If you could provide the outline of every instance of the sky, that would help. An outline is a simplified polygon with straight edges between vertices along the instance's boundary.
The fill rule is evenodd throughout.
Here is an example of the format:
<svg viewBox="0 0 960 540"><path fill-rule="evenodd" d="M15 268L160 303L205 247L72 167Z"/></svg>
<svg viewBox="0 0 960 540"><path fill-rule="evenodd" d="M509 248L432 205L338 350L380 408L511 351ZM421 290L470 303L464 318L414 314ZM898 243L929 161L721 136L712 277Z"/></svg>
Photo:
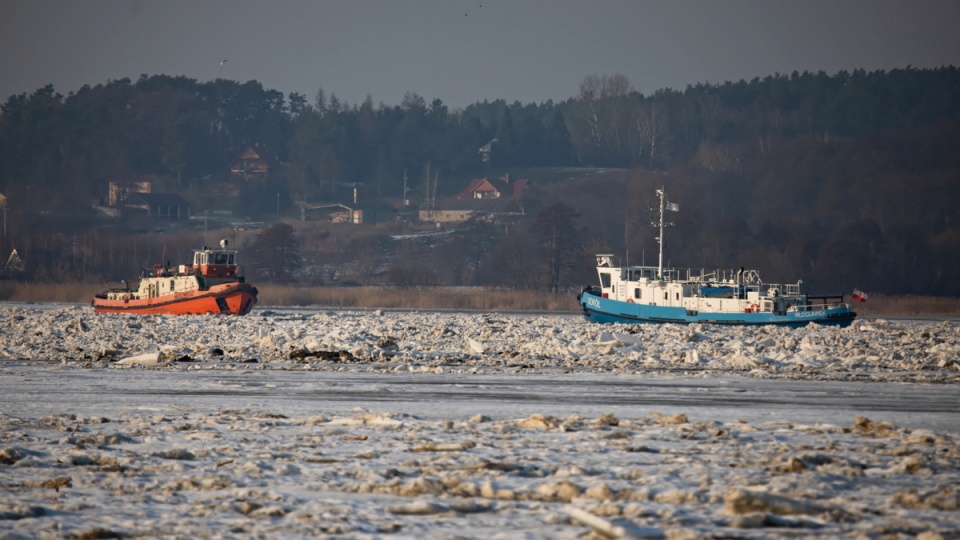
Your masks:
<svg viewBox="0 0 960 540"><path fill-rule="evenodd" d="M281 0L277 2L246 0L1 0L0 5L0 104L14 94L30 93L50 83L64 96L85 86L155 75L185 76L203 82L219 79L258 81L267 89L301 94L314 104L319 88L354 106L370 96L375 104L398 105L409 92L457 109L482 100L533 103L574 98L585 76L625 74L635 90L648 95L662 88L682 89L698 83L719 83L796 71L882 70L960 66L960 1L954 0L501 0Z"/></svg>

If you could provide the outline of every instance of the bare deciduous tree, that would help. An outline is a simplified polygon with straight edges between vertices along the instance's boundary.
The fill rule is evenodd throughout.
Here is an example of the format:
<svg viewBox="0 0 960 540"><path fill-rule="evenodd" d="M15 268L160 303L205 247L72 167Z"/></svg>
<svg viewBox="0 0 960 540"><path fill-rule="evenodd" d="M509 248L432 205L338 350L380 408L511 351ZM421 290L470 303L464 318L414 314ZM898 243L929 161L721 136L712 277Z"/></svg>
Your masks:
<svg viewBox="0 0 960 540"><path fill-rule="evenodd" d="M547 207L538 214L532 227L532 231L538 241L541 260L546 270L546 281L550 291L554 293L558 292L560 283L564 273L578 263L580 255L579 233L574 224L574 220L578 215L573 208L562 203L558 203Z"/></svg>
<svg viewBox="0 0 960 540"><path fill-rule="evenodd" d="M433 210L436 205L436 198L439 179L439 169L433 169L431 161L427 161L424 167L423 186L424 200L423 207L429 210Z"/></svg>
<svg viewBox="0 0 960 540"><path fill-rule="evenodd" d="M605 155L608 145L619 150L622 139L618 122L622 119L622 110L624 99L632 88L628 78L620 73L613 75L593 75L585 77L582 81L576 98L580 106L580 116L586 126L586 132L580 134L580 139L587 143L601 156Z"/></svg>
<svg viewBox="0 0 960 540"><path fill-rule="evenodd" d="M536 288L539 282L539 275L536 269L536 262L535 258L536 246L531 237L520 227L514 227L498 246L493 250L491 262L496 275L491 276L492 281L504 284L515 289L522 290Z"/></svg>
<svg viewBox="0 0 960 540"><path fill-rule="evenodd" d="M663 157L663 147L669 135L669 124L664 107L655 101L650 101L639 106L636 113L636 127L639 138L640 147L638 151L638 156L646 159L648 166L652 166L659 158Z"/></svg>
<svg viewBox="0 0 960 540"><path fill-rule="evenodd" d="M300 242L294 235L293 226L280 222L262 231L256 238L247 252L248 261L256 279L273 283L291 283L295 281L295 276L301 268Z"/></svg>

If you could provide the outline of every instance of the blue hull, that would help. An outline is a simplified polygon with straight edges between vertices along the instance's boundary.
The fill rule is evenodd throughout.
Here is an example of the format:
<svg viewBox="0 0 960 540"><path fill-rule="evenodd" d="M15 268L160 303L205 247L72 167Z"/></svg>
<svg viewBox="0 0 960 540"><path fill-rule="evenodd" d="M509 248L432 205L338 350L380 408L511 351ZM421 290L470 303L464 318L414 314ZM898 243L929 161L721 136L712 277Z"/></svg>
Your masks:
<svg viewBox="0 0 960 540"><path fill-rule="evenodd" d="M606 298L585 291L577 298L587 321L599 323L653 324L664 323L689 324L762 325L771 325L797 327L813 323L824 325L849 326L857 314L847 307L836 307L788 312L782 315L767 312L755 313L739 313L703 312L689 311L681 307L655 306L630 303Z"/></svg>

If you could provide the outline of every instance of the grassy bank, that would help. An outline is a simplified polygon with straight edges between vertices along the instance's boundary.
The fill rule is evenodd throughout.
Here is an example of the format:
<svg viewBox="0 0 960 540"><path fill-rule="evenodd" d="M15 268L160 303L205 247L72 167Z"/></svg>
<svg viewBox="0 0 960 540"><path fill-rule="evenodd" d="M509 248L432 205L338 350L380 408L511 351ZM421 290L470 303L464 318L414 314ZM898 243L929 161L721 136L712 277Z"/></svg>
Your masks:
<svg viewBox="0 0 960 540"><path fill-rule="evenodd" d="M428 310L433 309L570 311L578 310L574 292L556 294L534 291L518 291L499 289L350 287L306 287L259 284L259 306L315 306L353 308L399 308ZM943 297L911 296L888 296L873 294L866 303L854 303L854 309L863 316L935 316L960 317L960 299ZM42 284L6 282L0 282L0 300L23 302L44 302L89 303L94 294L108 288L104 285L81 283Z"/></svg>

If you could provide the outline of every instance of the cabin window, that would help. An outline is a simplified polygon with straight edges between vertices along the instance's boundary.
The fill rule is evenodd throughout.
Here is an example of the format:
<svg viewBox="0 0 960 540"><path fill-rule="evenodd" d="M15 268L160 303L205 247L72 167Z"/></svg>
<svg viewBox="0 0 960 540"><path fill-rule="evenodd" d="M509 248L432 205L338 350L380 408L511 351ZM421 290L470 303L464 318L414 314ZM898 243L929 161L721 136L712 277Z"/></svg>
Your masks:
<svg viewBox="0 0 960 540"><path fill-rule="evenodd" d="M641 291L639 288L635 288L634 291L634 298L639 299L641 298Z"/></svg>
<svg viewBox="0 0 960 540"><path fill-rule="evenodd" d="M169 289L171 291L173 291L175 287L175 282L174 280L170 280L170 284Z"/></svg>
<svg viewBox="0 0 960 540"><path fill-rule="evenodd" d="M668 293L666 292L664 292L664 300L668 300Z"/></svg>
<svg viewBox="0 0 960 540"><path fill-rule="evenodd" d="M679 292L677 293L676 294L676 300L680 301L680 296Z"/></svg>
<svg viewBox="0 0 960 540"><path fill-rule="evenodd" d="M215 256L215 264L216 264L220 265L227 264L227 255L222 253L220 253Z"/></svg>
<svg viewBox="0 0 960 540"><path fill-rule="evenodd" d="M604 288L609 288L611 284L611 278L609 273L601 273L600 276L601 282L601 286Z"/></svg>

